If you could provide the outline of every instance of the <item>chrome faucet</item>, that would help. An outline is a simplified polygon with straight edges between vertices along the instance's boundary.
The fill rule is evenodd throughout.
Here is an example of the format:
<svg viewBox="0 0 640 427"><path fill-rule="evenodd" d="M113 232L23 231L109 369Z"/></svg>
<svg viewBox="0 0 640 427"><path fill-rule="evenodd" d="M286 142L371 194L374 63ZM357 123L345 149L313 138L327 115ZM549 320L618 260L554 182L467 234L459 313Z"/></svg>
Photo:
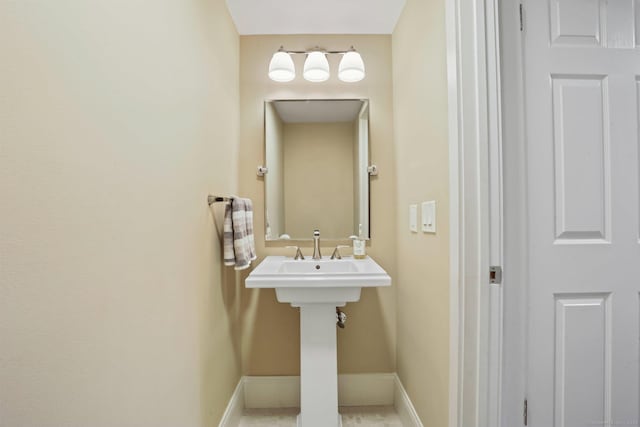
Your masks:
<svg viewBox="0 0 640 427"><path fill-rule="evenodd" d="M340 254L339 250L343 248L347 248L350 246L344 245L337 245L334 250L333 253L330 258L332 260L336 259L341 260L342 258L341 254Z"/></svg>
<svg viewBox="0 0 640 427"><path fill-rule="evenodd" d="M320 249L320 232L317 228L313 233L314 245L314 249L312 259L317 260L321 259L322 255Z"/></svg>
<svg viewBox="0 0 640 427"><path fill-rule="evenodd" d="M301 251L300 247L296 246L286 246L287 249L295 249L296 251L294 258L294 260L304 260L305 258Z"/></svg>

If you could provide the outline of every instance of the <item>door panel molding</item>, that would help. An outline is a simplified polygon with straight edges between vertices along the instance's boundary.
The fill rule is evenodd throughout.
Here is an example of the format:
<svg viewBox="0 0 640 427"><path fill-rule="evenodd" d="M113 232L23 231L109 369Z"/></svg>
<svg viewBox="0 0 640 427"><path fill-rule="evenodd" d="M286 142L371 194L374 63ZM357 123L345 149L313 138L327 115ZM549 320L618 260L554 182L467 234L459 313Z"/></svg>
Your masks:
<svg viewBox="0 0 640 427"><path fill-rule="evenodd" d="M574 293L570 294L555 294L555 332L556 336L555 355L555 386L554 391L555 409L554 420L556 426L576 425L576 420L580 420L585 425L593 424L598 420L612 420L611 405L611 370L612 350L611 327L611 293ZM591 375L581 375L586 369ZM585 354L596 355L595 357L585 357ZM592 402L601 402L601 405L593 405Z"/></svg>
<svg viewBox="0 0 640 427"><path fill-rule="evenodd" d="M611 196L610 192L611 174L610 160L609 101L607 75L574 75L552 74L551 78L552 86L552 103L553 117L552 122L555 157L555 210L556 216L555 234L556 244L610 243L611 235Z"/></svg>
<svg viewBox="0 0 640 427"><path fill-rule="evenodd" d="M603 46L606 35L606 19L604 16L606 12L606 6L599 0L550 0L549 15L551 34L551 43L555 46L565 46L569 45L584 46Z"/></svg>

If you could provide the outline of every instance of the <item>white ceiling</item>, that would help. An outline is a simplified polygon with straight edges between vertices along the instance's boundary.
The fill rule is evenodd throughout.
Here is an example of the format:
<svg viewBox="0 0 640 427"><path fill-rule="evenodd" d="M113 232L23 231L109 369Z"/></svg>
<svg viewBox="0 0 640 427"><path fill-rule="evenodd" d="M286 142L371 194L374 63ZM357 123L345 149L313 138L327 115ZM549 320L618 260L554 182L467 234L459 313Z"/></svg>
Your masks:
<svg viewBox="0 0 640 427"><path fill-rule="evenodd" d="M230 12L238 31L242 35L273 34L391 34L405 4L405 0L226 0Z"/></svg>
<svg viewBox="0 0 640 427"><path fill-rule="evenodd" d="M356 119L362 107L362 100L280 100L273 103L282 121L286 123L312 123L335 122L350 122Z"/></svg>

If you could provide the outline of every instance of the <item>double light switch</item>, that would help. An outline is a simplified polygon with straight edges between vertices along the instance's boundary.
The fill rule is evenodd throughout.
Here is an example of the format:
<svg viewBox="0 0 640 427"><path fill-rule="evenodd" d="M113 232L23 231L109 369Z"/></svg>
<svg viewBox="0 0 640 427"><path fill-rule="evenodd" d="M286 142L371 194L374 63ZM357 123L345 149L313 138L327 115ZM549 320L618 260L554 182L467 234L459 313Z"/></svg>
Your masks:
<svg viewBox="0 0 640 427"><path fill-rule="evenodd" d="M436 233L436 201L428 201L421 204L420 229L425 233ZM413 204L409 206L409 227L411 232L418 232L418 204Z"/></svg>

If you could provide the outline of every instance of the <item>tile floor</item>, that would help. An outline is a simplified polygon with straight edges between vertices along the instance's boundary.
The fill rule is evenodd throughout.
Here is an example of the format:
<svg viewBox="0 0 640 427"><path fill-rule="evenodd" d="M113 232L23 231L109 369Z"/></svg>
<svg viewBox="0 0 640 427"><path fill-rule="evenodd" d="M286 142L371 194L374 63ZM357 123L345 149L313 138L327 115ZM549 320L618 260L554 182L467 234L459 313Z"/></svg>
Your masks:
<svg viewBox="0 0 640 427"><path fill-rule="evenodd" d="M403 426L397 413L392 406L367 406L365 407L341 407L340 411L343 421L343 427L401 427ZM246 409L240 423L239 427L296 427L296 416L300 410L296 408L285 408L283 409Z"/></svg>

